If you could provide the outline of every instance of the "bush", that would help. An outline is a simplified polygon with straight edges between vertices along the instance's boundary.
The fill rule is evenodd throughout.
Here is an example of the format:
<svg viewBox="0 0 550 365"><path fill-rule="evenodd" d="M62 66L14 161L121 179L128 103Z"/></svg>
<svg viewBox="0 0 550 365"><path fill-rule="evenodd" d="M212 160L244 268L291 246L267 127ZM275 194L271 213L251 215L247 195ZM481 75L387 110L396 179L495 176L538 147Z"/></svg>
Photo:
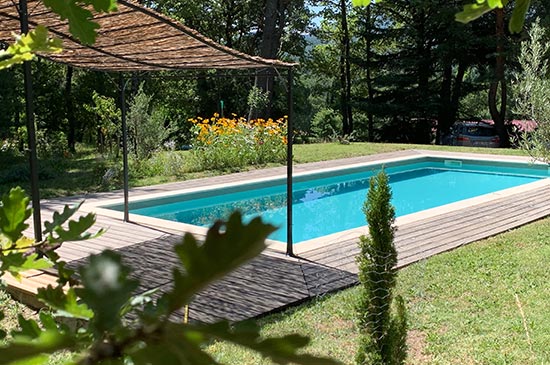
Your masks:
<svg viewBox="0 0 550 365"><path fill-rule="evenodd" d="M46 129L38 129L36 132L36 147L38 157L42 159L53 158L61 158L66 157L68 150L68 145L65 133L58 131L54 131ZM18 128L10 128L10 136L6 139L0 141L0 153L5 153L15 157L20 156L24 156L25 152L28 148L28 139L27 128L23 126Z"/></svg>
<svg viewBox="0 0 550 365"><path fill-rule="evenodd" d="M546 56L550 47L547 41L548 37L544 29L537 19L529 32L529 40L523 42L518 60L521 67L521 73L516 73L513 86L516 97L514 112L522 118L536 121L538 128L517 140L519 146L534 158L550 164L550 147L549 143L550 137L550 106L548 102L550 95L550 81L546 76L548 72L548 63Z"/></svg>
<svg viewBox="0 0 550 365"><path fill-rule="evenodd" d="M167 112L163 109L159 108L153 108L151 104L152 96L145 94L142 83L139 88L138 92L129 105L127 117L130 141L133 146L134 153L137 159L146 159L150 157L154 151L158 150L162 147L164 140L168 138L172 129L165 127L166 116Z"/></svg>
<svg viewBox="0 0 550 365"><path fill-rule="evenodd" d="M314 134L318 137L326 140L329 139L338 139L335 137L342 129L342 119L340 114L336 111L330 108L322 108L313 116L311 124L311 129Z"/></svg>
<svg viewBox="0 0 550 365"><path fill-rule="evenodd" d="M217 113L211 119L196 118L189 121L194 124L193 128L194 136L192 153L197 169L238 169L248 165L264 165L270 162L284 162L286 158L286 117L275 121L271 119L266 120L262 119L248 121L244 118L220 118Z"/></svg>
<svg viewBox="0 0 550 365"><path fill-rule="evenodd" d="M36 135L37 154L39 158L63 158L67 156L68 152L68 144L67 139L65 133L59 131L37 130Z"/></svg>
<svg viewBox="0 0 550 365"><path fill-rule="evenodd" d="M190 170L188 162L181 151L160 151L153 154L149 159L143 160L132 158L129 159L130 174L132 178L136 178L162 176L182 176Z"/></svg>
<svg viewBox="0 0 550 365"><path fill-rule="evenodd" d="M93 124L87 132L96 141L99 151L102 153L108 152L116 157L119 155L120 144L120 140L122 136L121 127L121 112L114 98L101 95L94 90L92 95L93 105L83 104L84 109L95 116L97 120Z"/></svg>

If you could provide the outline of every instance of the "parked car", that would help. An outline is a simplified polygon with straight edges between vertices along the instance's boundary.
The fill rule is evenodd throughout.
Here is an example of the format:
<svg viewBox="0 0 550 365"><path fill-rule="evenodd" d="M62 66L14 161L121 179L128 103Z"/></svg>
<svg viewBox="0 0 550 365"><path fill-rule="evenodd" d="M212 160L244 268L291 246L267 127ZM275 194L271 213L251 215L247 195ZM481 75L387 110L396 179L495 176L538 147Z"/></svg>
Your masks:
<svg viewBox="0 0 550 365"><path fill-rule="evenodd" d="M449 144L459 146L487 147L494 148L498 148L500 145L500 139L494 125L480 121L468 121L464 122L457 122L452 126Z"/></svg>

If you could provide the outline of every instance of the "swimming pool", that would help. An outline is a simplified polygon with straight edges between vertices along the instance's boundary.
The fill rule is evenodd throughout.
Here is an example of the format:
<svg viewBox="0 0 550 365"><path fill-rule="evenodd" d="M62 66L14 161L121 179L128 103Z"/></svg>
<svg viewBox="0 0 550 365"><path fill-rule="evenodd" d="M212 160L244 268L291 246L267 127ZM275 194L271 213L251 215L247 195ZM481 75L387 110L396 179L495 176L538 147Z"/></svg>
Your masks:
<svg viewBox="0 0 550 365"><path fill-rule="evenodd" d="M389 174L397 217L508 188L525 184L548 177L548 168L544 166L501 162L493 164L481 161L423 157L384 164L368 164L351 168L304 174L295 177L293 188L293 236L296 243L366 225L362 209L371 176L382 168ZM210 226L214 220L227 217L232 210L241 209L246 220L261 214L264 220L280 227L270 238L284 242L286 238L286 187L284 178L270 180L169 196L132 202L130 206L130 213L201 226ZM122 210L122 204L106 206L111 209Z"/></svg>

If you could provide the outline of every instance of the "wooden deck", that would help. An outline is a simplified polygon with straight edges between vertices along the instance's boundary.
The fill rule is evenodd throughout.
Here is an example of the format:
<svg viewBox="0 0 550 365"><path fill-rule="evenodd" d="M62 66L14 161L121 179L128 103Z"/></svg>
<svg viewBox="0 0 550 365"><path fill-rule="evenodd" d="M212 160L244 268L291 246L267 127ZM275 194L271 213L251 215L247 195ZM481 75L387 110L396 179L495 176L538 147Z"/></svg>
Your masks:
<svg viewBox="0 0 550 365"><path fill-rule="evenodd" d="M353 285L357 282L355 256L358 252L357 238L338 240L337 244L326 245L301 252L298 258L292 258L277 250L269 248L262 254L221 281L217 282L196 296L190 306L190 319L199 321L210 322L221 318L236 321L254 317L298 303L312 297ZM550 215L550 200L544 199L550 192L550 184L541 184L535 188L466 207L409 222L397 220L396 244L400 267ZM125 262L134 268L133 276L141 278L140 291L156 288L160 294L171 287L171 268L178 262L171 247L181 239L182 232L167 228L161 228L131 223L124 223L117 219L99 215L96 226L109 228L103 236L89 241L65 244L57 251L73 268L83 264L88 256L106 249L114 249L122 255ZM246 180L261 177L277 176L285 173L284 167L188 181L151 187L131 189L130 197L146 194ZM385 158L404 157L424 153L420 151L405 151L394 153L358 158L300 165L295 166L295 172L315 170L322 168L339 167ZM36 287L52 282L56 278L47 272L31 272L22 283L10 281L11 290L21 299L31 300ZM43 220L47 220L54 210L59 210L63 204L79 201L82 197L44 201ZM88 195L87 201L96 201L121 196L121 192Z"/></svg>

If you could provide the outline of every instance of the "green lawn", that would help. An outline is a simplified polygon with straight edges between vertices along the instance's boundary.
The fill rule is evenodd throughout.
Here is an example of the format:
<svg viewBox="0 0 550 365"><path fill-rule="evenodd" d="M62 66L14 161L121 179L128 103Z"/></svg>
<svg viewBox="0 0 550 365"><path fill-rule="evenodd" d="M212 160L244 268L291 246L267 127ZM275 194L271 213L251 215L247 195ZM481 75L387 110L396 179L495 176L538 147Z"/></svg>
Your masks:
<svg viewBox="0 0 550 365"><path fill-rule="evenodd" d="M550 272L547 267L550 260L550 218L548 218L476 243L428 259L400 270L397 290L406 300L409 318L409 364L550 364ZM352 364L357 341L355 329L354 307L358 294L357 288L351 288L332 295L327 295L300 306L259 320L264 335L281 335L291 333L300 333L312 337L308 352L335 358L346 364ZM271 364L258 356L235 346L215 343L207 349L220 362L228 364ZM0 308L8 317L2 321L2 326L14 327L18 313L33 315L30 311L0 292Z"/></svg>
<svg viewBox="0 0 550 365"><path fill-rule="evenodd" d="M389 152L412 149L417 149L475 153L490 154L513 155L525 156L525 151L516 149L500 149L472 147L443 146L427 145L401 144L375 143L358 142L347 145L338 143L310 144L294 145L294 162L299 163L313 162L325 160L370 155L380 153Z"/></svg>
<svg viewBox="0 0 550 365"><path fill-rule="evenodd" d="M550 260L550 218L520 228L417 263L401 270L399 274L398 291L406 300L410 324L408 364L549 364L550 360L550 272L547 267ZM308 350L319 355L331 356L347 364L353 363L357 339L355 330L354 307L358 294L356 287L332 295L328 295L296 308L260 320L263 335L280 335L295 332L310 336L313 340ZM238 347L217 343L210 346L209 350L219 361L229 364L269 364L269 362Z"/></svg>

